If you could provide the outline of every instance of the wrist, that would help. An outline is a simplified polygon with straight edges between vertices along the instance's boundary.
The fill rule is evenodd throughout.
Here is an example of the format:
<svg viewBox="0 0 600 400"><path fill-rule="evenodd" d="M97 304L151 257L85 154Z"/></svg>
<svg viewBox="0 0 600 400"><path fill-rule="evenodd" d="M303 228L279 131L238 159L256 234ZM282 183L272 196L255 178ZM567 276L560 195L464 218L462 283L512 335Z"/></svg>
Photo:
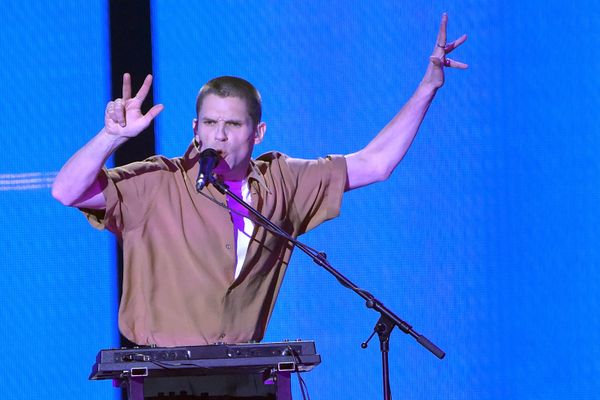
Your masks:
<svg viewBox="0 0 600 400"><path fill-rule="evenodd" d="M429 96L434 97L437 92L437 90L441 87L429 81L424 80L422 81L421 81L417 88L416 92L420 95L425 96Z"/></svg>
<svg viewBox="0 0 600 400"><path fill-rule="evenodd" d="M109 147L111 147L115 149L127 141L128 138L120 135L111 133L110 133L104 126L98 134L102 141L106 143Z"/></svg>

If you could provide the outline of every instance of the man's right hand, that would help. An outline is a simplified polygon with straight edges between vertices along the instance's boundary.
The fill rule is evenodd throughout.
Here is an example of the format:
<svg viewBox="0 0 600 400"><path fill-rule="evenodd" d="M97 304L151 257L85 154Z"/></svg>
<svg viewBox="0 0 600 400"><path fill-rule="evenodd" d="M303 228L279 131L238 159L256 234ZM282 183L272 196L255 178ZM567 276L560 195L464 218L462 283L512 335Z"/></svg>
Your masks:
<svg viewBox="0 0 600 400"><path fill-rule="evenodd" d="M148 74L134 98L131 97L131 79L130 74L124 73L123 80L122 98L118 98L108 103L105 110L105 132L110 135L125 138L129 138L137 136L149 126L152 121L165 107L161 104L155 105L144 115L141 111L142 104L149 92L152 82L152 76Z"/></svg>
<svg viewBox="0 0 600 400"><path fill-rule="evenodd" d="M142 104L149 92L152 82L152 76L148 75L135 97L131 98L131 76L126 73L123 78L123 97L108 103L105 112L105 126L96 136L74 154L67 162L55 178L52 189L52 195L64 205L84 208L103 209L107 206L103 191L106 186L106 177L100 172L105 162L116 149L127 140L138 135L149 126L153 119L164 109L163 105L155 105L144 115L141 111Z"/></svg>

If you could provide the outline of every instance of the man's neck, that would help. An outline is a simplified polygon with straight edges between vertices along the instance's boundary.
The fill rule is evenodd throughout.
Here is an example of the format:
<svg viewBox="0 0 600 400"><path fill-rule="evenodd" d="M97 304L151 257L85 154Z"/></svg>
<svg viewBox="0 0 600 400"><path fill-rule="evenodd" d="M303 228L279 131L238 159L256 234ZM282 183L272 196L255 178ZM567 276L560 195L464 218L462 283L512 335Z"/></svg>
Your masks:
<svg viewBox="0 0 600 400"><path fill-rule="evenodd" d="M241 181L247 178L248 173L246 168L246 170L243 174L240 170L240 172L235 172L231 171L224 174L219 174L220 177L225 181Z"/></svg>
<svg viewBox="0 0 600 400"><path fill-rule="evenodd" d="M247 178L250 170L250 160L244 164L242 164L235 169L226 172L221 174L218 174L223 180L228 181L241 181Z"/></svg>

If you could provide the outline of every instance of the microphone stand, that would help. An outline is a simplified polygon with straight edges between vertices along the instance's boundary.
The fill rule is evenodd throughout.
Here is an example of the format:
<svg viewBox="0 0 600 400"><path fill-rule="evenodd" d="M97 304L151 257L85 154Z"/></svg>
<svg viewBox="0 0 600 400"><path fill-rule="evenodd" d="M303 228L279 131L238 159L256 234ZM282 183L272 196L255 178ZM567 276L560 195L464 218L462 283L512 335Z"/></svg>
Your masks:
<svg viewBox="0 0 600 400"><path fill-rule="evenodd" d="M343 286L352 290L366 301L366 307L379 313L380 317L375 326L373 332L366 342L360 344L363 349L367 347L368 343L376 332L380 341L380 348L382 359L383 390L384 400L391 400L391 393L389 381L389 364L388 360L389 346L389 340L394 327L398 327L401 331L411 336L420 344L440 359L444 359L445 353L438 347L424 336L418 333L406 322L401 319L370 293L358 287L328 263L325 253L317 251L292 237L251 206L246 203L234 193L230 191L228 186L214 177L214 175L209 175L208 182L212 184L219 192L232 198L250 212L264 228L288 241L305 253L316 263L336 278Z"/></svg>

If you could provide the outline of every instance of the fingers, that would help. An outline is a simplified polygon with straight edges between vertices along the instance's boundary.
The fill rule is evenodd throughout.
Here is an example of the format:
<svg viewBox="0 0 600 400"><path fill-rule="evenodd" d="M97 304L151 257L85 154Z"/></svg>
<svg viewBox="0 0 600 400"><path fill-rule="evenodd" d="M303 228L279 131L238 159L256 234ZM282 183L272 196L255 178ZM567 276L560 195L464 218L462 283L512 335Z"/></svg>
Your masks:
<svg viewBox="0 0 600 400"><path fill-rule="evenodd" d="M448 17L447 13L443 13L439 30L436 43L439 47L443 47L446 46L446 39L447 25Z"/></svg>
<svg viewBox="0 0 600 400"><path fill-rule="evenodd" d="M109 119L123 127L126 126L125 107L124 101L121 99L117 99L108 103L106 109L106 115Z"/></svg>
<svg viewBox="0 0 600 400"><path fill-rule="evenodd" d="M447 13L443 13L437 38L436 45L430 60L434 65L441 68L446 67L462 69L468 68L467 64L447 58L446 55L450 53L467 40L467 35L463 34L462 36L450 43L446 43L447 37L447 29L448 17Z"/></svg>
<svg viewBox="0 0 600 400"><path fill-rule="evenodd" d="M141 87L137 93L135 97L143 102L149 92L152 82L152 75L148 74L146 77ZM125 73L123 76L122 97L124 101L131 99L131 77L129 73Z"/></svg>
<svg viewBox="0 0 600 400"><path fill-rule="evenodd" d="M458 47L467 40L467 35L463 34L461 37L456 40L452 42L447 44L445 47L445 53L447 54L451 52Z"/></svg>
<svg viewBox="0 0 600 400"><path fill-rule="evenodd" d="M462 69L467 69L468 67L468 65L464 63L447 58L445 58L444 66L448 67Z"/></svg>
<svg viewBox="0 0 600 400"><path fill-rule="evenodd" d="M131 78L129 73L125 73L123 76L122 93L122 97L125 101L130 99L131 97Z"/></svg>
<svg viewBox="0 0 600 400"><path fill-rule="evenodd" d="M150 75L147 75L142 85L137 93L135 97L138 101L139 100L141 104L145 99L149 92L153 79L152 75L148 74Z"/></svg>
<svg viewBox="0 0 600 400"><path fill-rule="evenodd" d="M451 59L446 57L442 57L430 56L429 59L435 66L440 67L446 67L462 69L467 69L468 65L464 63L457 61Z"/></svg>
<svg viewBox="0 0 600 400"><path fill-rule="evenodd" d="M121 127L137 134L137 128L145 129L152 121L165 107L161 104L155 105L143 116L141 112L141 106L148 94L152 83L152 76L148 74L135 97L131 98L131 74L125 73L123 77L123 98L116 99L108 103L105 112L105 123L110 125L117 124Z"/></svg>

